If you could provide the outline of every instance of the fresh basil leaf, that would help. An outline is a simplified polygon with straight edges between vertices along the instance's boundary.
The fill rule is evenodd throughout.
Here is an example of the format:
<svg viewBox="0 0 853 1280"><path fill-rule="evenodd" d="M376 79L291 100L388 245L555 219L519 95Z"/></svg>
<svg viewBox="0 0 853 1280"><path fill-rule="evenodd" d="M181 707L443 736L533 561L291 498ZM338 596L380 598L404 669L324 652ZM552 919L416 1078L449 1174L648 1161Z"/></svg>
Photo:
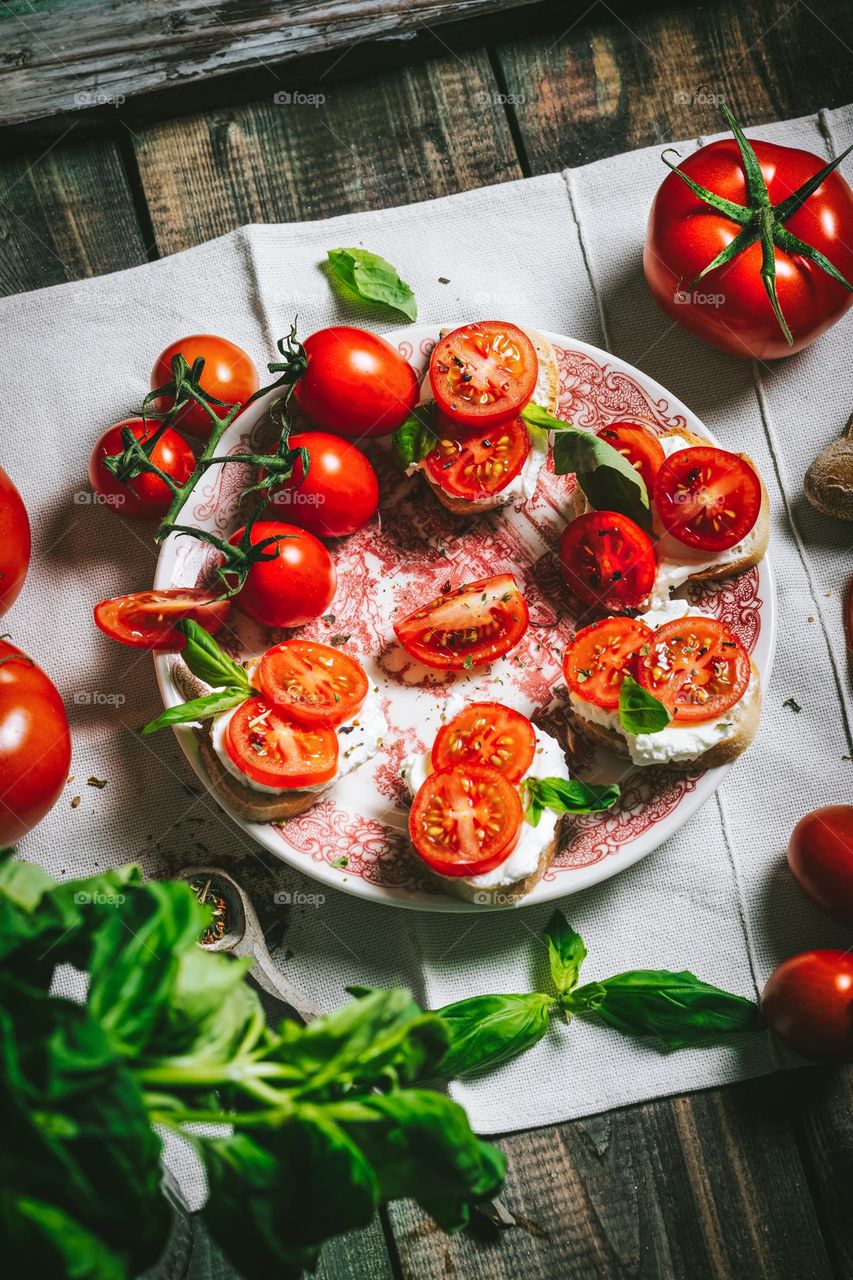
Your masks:
<svg viewBox="0 0 853 1280"><path fill-rule="evenodd" d="M393 265L381 257L364 249L354 248L328 249L327 271L335 291L347 301L357 303L369 302L384 305L401 312L414 322L417 318L417 305L413 291L399 276Z"/></svg>
<svg viewBox="0 0 853 1280"><path fill-rule="evenodd" d="M7 1274L17 1276L39 1276L72 1277L76 1280L127 1280L128 1273L125 1264L117 1255L106 1248L93 1232L88 1231L63 1210L43 1200L28 1196L5 1196L1 1212L4 1225L3 1261Z"/></svg>
<svg viewBox="0 0 853 1280"><path fill-rule="evenodd" d="M507 1162L499 1150L475 1137L462 1106L439 1093L411 1088L384 1095L370 1095L351 1104L344 1101L329 1108L338 1124L350 1135L373 1166L378 1178L382 1198L414 1198L446 1230L458 1229L467 1223L470 1205L495 1194L503 1181Z"/></svg>
<svg viewBox="0 0 853 1280"><path fill-rule="evenodd" d="M411 413L391 436L391 444L397 462L403 470L421 461L435 446L436 436L427 418L431 416L431 410L422 408Z"/></svg>
<svg viewBox="0 0 853 1280"><path fill-rule="evenodd" d="M688 971L638 970L626 972L575 990L563 1002L570 1012L594 1014L622 1034L636 1036L656 1036L671 1050L711 1042L729 1034L755 1029L760 1023L759 1007L751 1001L704 982Z"/></svg>
<svg viewBox="0 0 853 1280"><path fill-rule="evenodd" d="M608 810L616 803L620 795L620 789L617 784L601 785L586 784L576 779L566 780L555 776L543 779L527 778L524 783L529 812L533 814L532 824L536 826L545 807L558 814L583 814Z"/></svg>
<svg viewBox="0 0 853 1280"><path fill-rule="evenodd" d="M587 954L585 943L579 934L572 929L562 912L556 909L544 930L548 941L550 972L558 995L562 995L571 990L577 985L581 966Z"/></svg>
<svg viewBox="0 0 853 1280"><path fill-rule="evenodd" d="M177 623L176 627L186 638L187 642L181 656L194 676L215 688L228 687L250 689L249 677L244 668L227 654L208 631L193 620L184 618Z"/></svg>
<svg viewBox="0 0 853 1280"><path fill-rule="evenodd" d="M659 732L670 723L671 717L665 706L659 700L637 683L632 676L626 675L623 680L619 698L619 717L621 725L626 732L635 735Z"/></svg>
<svg viewBox="0 0 853 1280"><path fill-rule="evenodd" d="M519 995L486 995L460 1000L437 1011L449 1032L450 1045L440 1065L442 1077L453 1078L487 1070L508 1061L537 1043L547 1032L554 999L539 992Z"/></svg>
<svg viewBox="0 0 853 1280"><path fill-rule="evenodd" d="M212 693L166 709L142 729L143 736L156 732L163 728L177 724L198 722L208 719L233 708L246 701L251 692L245 687L222 688Z"/></svg>
<svg viewBox="0 0 853 1280"><path fill-rule="evenodd" d="M545 410L531 402L522 411L522 418L533 425L557 433L553 448L554 469L557 474L575 474L579 485L594 509L612 511L626 515L647 531L651 531L652 523L649 496L641 475L617 449L591 432L557 420Z"/></svg>
<svg viewBox="0 0 853 1280"><path fill-rule="evenodd" d="M252 1024L264 1025L263 1011L255 991L243 980L252 966L251 957L238 958L196 946L180 954L175 982L166 1009L146 1047L148 1057L192 1057L194 1062L225 1062L231 1059Z"/></svg>

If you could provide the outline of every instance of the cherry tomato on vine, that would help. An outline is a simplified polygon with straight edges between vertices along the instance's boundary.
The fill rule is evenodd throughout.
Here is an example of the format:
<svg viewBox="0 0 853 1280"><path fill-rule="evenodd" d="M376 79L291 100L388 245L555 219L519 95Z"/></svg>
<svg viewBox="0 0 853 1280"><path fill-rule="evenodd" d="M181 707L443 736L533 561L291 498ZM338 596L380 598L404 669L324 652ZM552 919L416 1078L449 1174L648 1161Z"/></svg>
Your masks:
<svg viewBox="0 0 853 1280"><path fill-rule="evenodd" d="M827 949L808 951L784 961L769 978L762 995L761 1010L765 1020L775 1035L794 1051L809 1059L836 1063L853 1062L853 952Z"/></svg>
<svg viewBox="0 0 853 1280"><path fill-rule="evenodd" d="M0 467L0 618L4 615L14 602L23 586L30 560L31 542L29 519L22 499L16 487L6 472Z"/></svg>
<svg viewBox="0 0 853 1280"><path fill-rule="evenodd" d="M439 730L432 748L431 759L434 770L464 767L471 765L488 765L497 769L513 784L519 783L533 761L536 745L535 731L529 719L517 711L496 702L476 702L469 705Z"/></svg>
<svg viewBox="0 0 853 1280"><path fill-rule="evenodd" d="M337 648L311 641L289 640L271 648L263 656L257 668L257 678L261 692L270 704L293 720L308 725L336 725L355 716L363 704L368 692L367 674L357 660Z"/></svg>
<svg viewBox="0 0 853 1280"><path fill-rule="evenodd" d="M191 367L198 357L204 357L205 363L200 382L201 388L210 395L224 402L224 406L212 406L218 417L225 415L229 407L239 403L244 405L259 387L258 371L248 354L235 344L224 338L208 334L196 334L179 339L168 346L158 357L151 374L151 389L155 390L172 379L171 360L180 353ZM171 425L188 434L205 440L210 436L212 424L209 416L201 406L193 402L185 407ZM167 412L174 402L172 397L162 396L157 399L158 412Z"/></svg>
<svg viewBox="0 0 853 1280"><path fill-rule="evenodd" d="M304 342L304 349L308 362L307 369L296 385L295 398L312 425L352 439L386 435L396 430L415 407L419 394L418 379L412 367L390 343L369 331L347 326L334 326L317 331Z"/></svg>
<svg viewBox="0 0 853 1280"><path fill-rule="evenodd" d="M116 513L136 519L162 519L169 507L172 495L166 483L160 477L144 471L125 484L112 475L103 464L104 458L121 453L123 449L121 434L122 428L129 427L135 439L143 443L154 435L158 425L155 420L129 419L109 428L99 439L94 447L89 464L89 478L93 489ZM177 431L166 427L150 454L150 461L182 486L193 472L195 461L191 447Z"/></svg>
<svg viewBox="0 0 853 1280"><path fill-rule="evenodd" d="M326 432L305 432L290 436L288 443L292 449L305 448L309 455L309 469L306 477L301 459L294 466L293 475L276 489L272 510L320 537L341 537L354 533L368 523L376 513L379 501L379 485L373 466L362 451L348 440Z"/></svg>
<svg viewBox="0 0 853 1280"><path fill-rule="evenodd" d="M172 588L149 590L104 600L94 606L94 619L99 629L116 641L131 647L159 650L182 650L187 640L175 627L183 618L195 621L212 634L218 631L230 614L231 601L217 599L216 594L200 588Z"/></svg>
<svg viewBox="0 0 853 1280"><path fill-rule="evenodd" d="M789 866L800 888L824 912L843 923L853 926L853 805L842 804L820 808L804 816L794 828L790 838L787 856Z"/></svg>
<svg viewBox="0 0 853 1280"><path fill-rule="evenodd" d="M652 493L655 477L666 456L659 439L651 429L641 424L629 422L616 422L597 429L595 434L621 453L640 474L650 497Z"/></svg>
<svg viewBox="0 0 853 1280"><path fill-rule="evenodd" d="M253 546L272 536L280 538L275 549L271 544L267 553L276 552L272 559L253 564L234 602L241 611L261 625L276 628L301 626L324 613L334 597L336 586L336 570L328 550L313 534L295 525L274 520L258 520L253 526L250 539ZM241 527L230 539L233 544L238 544L244 532Z"/></svg>
<svg viewBox="0 0 853 1280"><path fill-rule="evenodd" d="M56 802L67 780L71 758L71 743L67 718L61 697L51 680L26 654L4 640L0 640L0 847L10 846L20 839L38 823Z"/></svg>
<svg viewBox="0 0 853 1280"><path fill-rule="evenodd" d="M664 704L678 723L694 723L718 718L737 703L746 691L751 677L751 663L747 653L733 632L714 619L701 615L666 622L655 630L648 644L648 652L640 655L635 676L639 684Z"/></svg>
<svg viewBox="0 0 853 1280"><path fill-rule="evenodd" d="M522 470L531 448L529 433L523 421L517 418L488 428L462 429L440 418L435 425L439 443L423 460L425 471L431 481L453 497L469 501L491 497L505 488Z"/></svg>
<svg viewBox="0 0 853 1280"><path fill-rule="evenodd" d="M225 736L225 746L229 756L239 769L254 781L263 785L287 789L321 785L331 780L337 772L339 746L337 736L333 729L317 725L309 727L295 723L275 710L260 698L252 698L240 705L229 720Z"/></svg>
<svg viewBox="0 0 853 1280"><path fill-rule="evenodd" d="M409 832L415 851L431 869L444 876L474 876L493 869L507 859L518 841L523 814L519 792L498 769L483 765L468 765L463 768L447 768L430 773L415 796L409 818Z"/></svg>
<svg viewBox="0 0 853 1280"><path fill-rule="evenodd" d="M638 661L641 649L649 643L654 633L643 621L625 617L612 617L590 625L578 632L563 659L563 671L569 689L581 698L607 710L617 710L620 692L625 675L636 677Z"/></svg>
<svg viewBox="0 0 853 1280"><path fill-rule="evenodd" d="M485 665L508 653L520 641L528 626L529 616L527 605L511 574L505 574L467 584L428 602L394 624L394 631L403 647L419 661L430 667L446 670L455 670Z"/></svg>
<svg viewBox="0 0 853 1280"><path fill-rule="evenodd" d="M533 395L538 376L538 359L535 348L529 337L516 325L503 321L482 321L464 325L445 335L433 349L429 369L430 383L438 408L447 418L465 428L476 429L488 428L516 417Z"/></svg>
<svg viewBox="0 0 853 1280"><path fill-rule="evenodd" d="M564 579L573 595L580 601L607 612L639 607L648 597L654 585L657 569L654 547L650 538L633 520L619 513L602 511L589 511L573 519L563 532L560 543L560 563Z"/></svg>
<svg viewBox="0 0 853 1280"><path fill-rule="evenodd" d="M660 520L668 532L681 543L702 550L715 552L732 548L749 533L757 521L762 501L761 483L753 467L737 454L709 446L696 446L677 451L665 460L658 470L654 488L654 501Z"/></svg>

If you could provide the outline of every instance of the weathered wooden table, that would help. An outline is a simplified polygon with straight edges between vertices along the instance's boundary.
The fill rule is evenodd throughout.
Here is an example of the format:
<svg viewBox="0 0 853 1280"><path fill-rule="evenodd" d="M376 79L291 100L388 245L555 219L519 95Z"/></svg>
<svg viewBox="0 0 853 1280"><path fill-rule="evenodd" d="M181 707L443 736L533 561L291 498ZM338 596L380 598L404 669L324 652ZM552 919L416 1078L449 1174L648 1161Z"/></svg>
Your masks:
<svg viewBox="0 0 853 1280"><path fill-rule="evenodd" d="M704 84L722 92L747 125L849 102L853 80L853 11L848 0L782 0L565 4L292 0L290 5L248 0L76 4L71 0L5 0L0 75L1 288L6 294L124 268L188 247L249 222L303 219L418 200L546 171L696 132L696 117L678 98ZM320 1273L328 1277L670 1277L798 1280L853 1277L853 1071L810 1070L621 1110L503 1139L511 1165L505 1198L518 1223L509 1230L481 1225L451 1239L411 1205L396 1206L368 1231L327 1246ZM194 1278L233 1275L200 1236L191 1269ZM275 92L325 93L324 110L285 111L274 103Z"/></svg>

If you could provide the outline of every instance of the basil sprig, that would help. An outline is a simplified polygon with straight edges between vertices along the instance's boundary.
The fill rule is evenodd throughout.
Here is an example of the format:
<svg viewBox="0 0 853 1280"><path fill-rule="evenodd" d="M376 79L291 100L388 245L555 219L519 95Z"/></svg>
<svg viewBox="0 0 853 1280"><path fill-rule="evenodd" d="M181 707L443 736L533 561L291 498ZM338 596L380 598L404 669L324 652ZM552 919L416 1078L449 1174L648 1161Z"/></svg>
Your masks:
<svg viewBox="0 0 853 1280"><path fill-rule="evenodd" d="M651 531L652 521L648 491L640 474L617 449L591 432L561 421L531 401L522 411L521 416L528 424L557 433L553 448L554 471L558 474L575 474L577 481L593 508L620 513L629 517L647 531Z"/></svg>
<svg viewBox="0 0 853 1280"><path fill-rule="evenodd" d="M432 404L421 406L410 414L391 436L391 445L397 462L403 470L421 461L435 446L437 437L428 420L432 414Z"/></svg>
<svg viewBox="0 0 853 1280"><path fill-rule="evenodd" d="M586 784L576 779L567 780L557 777L539 779L530 777L525 780L524 785L527 803L525 811L525 819L534 826L538 825L543 811L547 808L558 814L583 814L610 809L620 797L620 788L617 784L603 785Z"/></svg>
<svg viewBox="0 0 853 1280"><path fill-rule="evenodd" d="M476 996L438 1010L450 1034L450 1044L440 1067L446 1077L477 1074L509 1061L543 1039L554 1017L596 1018L623 1035L655 1038L667 1050L713 1043L728 1035L757 1028L761 1022L757 1004L706 983L688 971L634 970L578 987L580 970L588 952L583 940L560 911L555 911L546 927L553 994L539 993Z"/></svg>
<svg viewBox="0 0 853 1280"><path fill-rule="evenodd" d="M412 289L400 277L393 265L380 256L361 248L341 248L328 250L327 274L336 292L346 301L360 303L365 302L387 306L404 314L413 322L417 319L417 303Z"/></svg>
<svg viewBox="0 0 853 1280"><path fill-rule="evenodd" d="M246 670L225 652L209 632L191 619L181 619L176 628L186 636L186 644L181 656L189 670L200 680L211 686L217 691L167 709L143 728L142 735L148 735L168 726L205 720L237 706L251 696L252 690Z"/></svg>
<svg viewBox="0 0 853 1280"><path fill-rule="evenodd" d="M633 735L656 733L665 728L670 722L672 718L664 704L641 686L633 677L626 675L623 680L619 697L619 717L623 730Z"/></svg>

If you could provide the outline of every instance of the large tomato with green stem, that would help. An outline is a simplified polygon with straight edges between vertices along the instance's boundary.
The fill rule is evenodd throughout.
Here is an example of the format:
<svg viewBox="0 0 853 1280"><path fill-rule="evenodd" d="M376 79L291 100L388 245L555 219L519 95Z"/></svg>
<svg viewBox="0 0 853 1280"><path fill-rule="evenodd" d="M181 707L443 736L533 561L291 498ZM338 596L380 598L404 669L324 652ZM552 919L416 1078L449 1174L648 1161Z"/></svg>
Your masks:
<svg viewBox="0 0 853 1280"><path fill-rule="evenodd" d="M801 350L841 318L853 300L853 191L836 169L850 149L828 165L808 151L747 139L726 105L722 109L735 137L714 141L683 160L677 167L663 156L672 171L660 186L651 208L644 254L644 274L656 302L667 315L706 342L740 357L777 358Z"/></svg>

